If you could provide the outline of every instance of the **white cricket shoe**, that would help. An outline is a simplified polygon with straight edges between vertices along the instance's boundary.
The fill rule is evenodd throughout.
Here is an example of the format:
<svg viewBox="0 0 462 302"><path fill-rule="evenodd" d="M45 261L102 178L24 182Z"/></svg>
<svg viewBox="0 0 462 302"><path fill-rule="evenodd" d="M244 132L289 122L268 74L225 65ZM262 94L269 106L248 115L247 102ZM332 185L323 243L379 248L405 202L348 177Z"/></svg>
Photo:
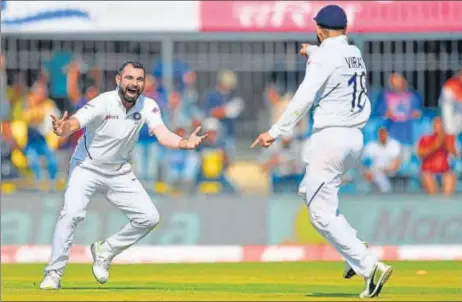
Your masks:
<svg viewBox="0 0 462 302"><path fill-rule="evenodd" d="M94 263L92 268L93 274L95 278L99 283L103 284L107 282L109 278L109 270L112 259L111 253L104 246L104 241L99 241L91 244L91 251L93 258Z"/></svg>
<svg viewBox="0 0 462 302"><path fill-rule="evenodd" d="M46 272L43 280L40 285L40 289L45 290L57 290L61 288L61 276L55 271L54 270Z"/></svg>
<svg viewBox="0 0 462 302"><path fill-rule="evenodd" d="M380 293L383 287L388 280L392 273L392 267L384 263L380 262L376 264L376 265L370 277L365 279L366 281L366 287L364 291L360 294L360 298L372 298L377 297Z"/></svg>

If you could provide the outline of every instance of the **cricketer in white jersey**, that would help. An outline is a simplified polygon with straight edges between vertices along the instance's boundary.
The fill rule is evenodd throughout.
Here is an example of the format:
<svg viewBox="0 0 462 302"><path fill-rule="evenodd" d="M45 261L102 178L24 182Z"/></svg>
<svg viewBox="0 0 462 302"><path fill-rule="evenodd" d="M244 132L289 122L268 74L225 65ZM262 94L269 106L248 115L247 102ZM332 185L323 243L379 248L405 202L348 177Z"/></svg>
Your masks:
<svg viewBox="0 0 462 302"><path fill-rule="evenodd" d="M269 131L259 135L251 147L260 146L269 147L277 137L291 133L298 122L313 107L313 132L308 150L304 157L307 161L306 173L298 193L303 196L310 211L311 222L315 228L328 242L332 244L356 273L366 279L366 288L360 296L366 298L377 296L393 271L391 267L379 261L376 257L358 238L356 232L339 212L338 193L342 175L352 167L359 164L363 147L363 135L361 129L368 121L371 111L371 105L367 95L366 84L366 68L360 50L355 46L349 45L346 34L346 15L341 7L331 4L321 9L315 19L317 36L321 44L310 51L312 46L308 46L309 60L307 61L305 77L285 111L277 122Z"/></svg>
<svg viewBox="0 0 462 302"><path fill-rule="evenodd" d="M59 136L67 136L85 127L85 134L81 137L72 157L63 206L53 236L51 257L45 271L45 276L40 288L45 289L60 289L60 281L67 263L77 224L84 219L91 196L97 191L103 192L109 202L117 206L131 221L120 231L106 240L97 242L91 245L91 252L94 258L93 273L97 281L101 283L107 282L109 275L109 267L113 258L148 234L159 222L159 213L145 190L133 172L129 161L131 152L138 138L140 130L145 122L148 125L150 132L157 137L160 143L167 147L183 149L195 149L207 136L197 136L200 127L187 139L178 136L167 129L162 120L159 107L155 101L142 95L144 89L145 75L144 67L140 63L131 61L123 64L116 78L117 86L116 90L103 93L89 102L73 116L69 118L66 112L61 120L53 116L53 130Z"/></svg>

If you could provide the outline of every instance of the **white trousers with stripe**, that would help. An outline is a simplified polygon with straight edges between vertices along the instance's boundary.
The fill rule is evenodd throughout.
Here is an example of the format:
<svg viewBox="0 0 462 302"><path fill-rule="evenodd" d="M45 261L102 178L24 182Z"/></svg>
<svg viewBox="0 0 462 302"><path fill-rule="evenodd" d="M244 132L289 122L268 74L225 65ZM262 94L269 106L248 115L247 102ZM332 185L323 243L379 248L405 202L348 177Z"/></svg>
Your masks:
<svg viewBox="0 0 462 302"><path fill-rule="evenodd" d="M64 198L64 205L60 213L53 235L51 256L45 271L55 270L62 275L65 267L69 259L70 249L72 245L77 225L85 218L87 205L95 192L99 191L104 193L108 201L114 205L126 215L130 222L117 233L106 240L115 256L143 238L159 223L159 213L145 190L133 172L122 175L112 176L104 175L95 171L71 164L67 186Z"/></svg>
<svg viewBox="0 0 462 302"><path fill-rule="evenodd" d="M307 163L306 173L299 189L299 194L303 196L309 208L311 222L314 227L343 257L347 261L357 274L368 278L378 260L363 244L361 240L357 238L357 233L338 210L339 204L338 193L341 182L341 176L354 166L359 164L363 146L363 134L358 128L327 128L314 133L311 138L305 156Z"/></svg>

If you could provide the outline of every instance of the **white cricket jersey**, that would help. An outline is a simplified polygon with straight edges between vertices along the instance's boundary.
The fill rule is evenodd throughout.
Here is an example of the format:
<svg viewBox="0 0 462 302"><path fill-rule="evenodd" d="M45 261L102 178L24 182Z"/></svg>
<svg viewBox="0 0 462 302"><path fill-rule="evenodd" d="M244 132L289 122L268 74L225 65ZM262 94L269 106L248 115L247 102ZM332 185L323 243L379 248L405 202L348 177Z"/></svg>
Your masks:
<svg viewBox="0 0 462 302"><path fill-rule="evenodd" d="M363 157L371 159L373 168L382 169L390 166L394 161L400 157L401 148L399 142L393 139L388 138L386 144L382 144L377 141L371 142L367 144L365 148L363 153Z"/></svg>
<svg viewBox="0 0 462 302"><path fill-rule="evenodd" d="M106 175L117 175L124 174L132 170L129 161L131 152L138 139L141 128L146 122L150 131L163 123L159 107L153 99L141 95L138 99L135 104L128 112L122 103L117 90L101 94L89 102L73 116L79 121L81 128L85 128L85 132L80 139L71 160L73 163L77 163L83 167L95 170Z"/></svg>
<svg viewBox="0 0 462 302"><path fill-rule="evenodd" d="M319 47L309 46L309 58L307 62L305 77L282 116L269 132L271 136L275 138L281 135L291 133L298 121L305 116L308 110L314 105L313 124L314 131L330 127L356 127L361 129L368 121L371 111L371 105L367 93L367 71L360 50L355 46L348 44L346 35L325 39Z"/></svg>

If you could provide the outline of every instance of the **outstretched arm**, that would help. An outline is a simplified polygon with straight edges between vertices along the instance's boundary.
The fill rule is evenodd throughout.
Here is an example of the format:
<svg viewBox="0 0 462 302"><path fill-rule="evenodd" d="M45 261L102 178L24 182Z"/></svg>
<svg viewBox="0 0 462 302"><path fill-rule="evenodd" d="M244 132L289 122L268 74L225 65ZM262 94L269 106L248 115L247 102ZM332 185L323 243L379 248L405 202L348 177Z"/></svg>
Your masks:
<svg viewBox="0 0 462 302"><path fill-rule="evenodd" d="M105 104L104 100L100 100L98 96L96 98L87 103L84 107L77 111L72 117L68 117L68 113L66 111L61 119L58 119L55 115L51 115L54 132L57 136L66 137L83 128L89 123L99 117L103 117L105 110Z"/></svg>
<svg viewBox="0 0 462 302"><path fill-rule="evenodd" d="M178 149L189 150L197 148L206 138L208 135L200 136L198 134L201 128L200 126L196 128L189 138L185 139L170 131L164 124L160 124L160 125L154 128L151 133L156 136L159 142L163 145L169 148Z"/></svg>
<svg viewBox="0 0 462 302"><path fill-rule="evenodd" d="M147 111L146 118L146 122L148 126L149 130L151 134L156 136L159 141L159 143L169 148L178 149L194 149L202 143L206 139L207 135L201 136L197 135L202 127L198 126L188 139L183 138L172 132L166 127L162 119L160 109L153 99L152 103L147 106L149 106Z"/></svg>
<svg viewBox="0 0 462 302"><path fill-rule="evenodd" d="M278 136L291 133L296 125L302 117L304 117L313 104L317 93L322 86L327 80L333 71L332 64L326 60L322 60L320 56L315 56L309 60L308 60L304 79L298 88L293 98L285 110L276 124L269 130L269 134L274 138L277 138Z"/></svg>
<svg viewBox="0 0 462 302"><path fill-rule="evenodd" d="M312 56L319 48L319 46L313 45L311 45L307 43L303 43L302 42L301 47L299 51L299 54L306 57Z"/></svg>
<svg viewBox="0 0 462 302"><path fill-rule="evenodd" d="M316 55L308 60L306 70L305 76L292 99L276 124L274 124L268 132L260 134L250 147L253 148L259 145L265 147L269 147L274 141L279 136L292 133L293 129L304 116L312 106L314 102L317 93L327 80L334 70L335 66L328 58L324 59L318 55Z"/></svg>

